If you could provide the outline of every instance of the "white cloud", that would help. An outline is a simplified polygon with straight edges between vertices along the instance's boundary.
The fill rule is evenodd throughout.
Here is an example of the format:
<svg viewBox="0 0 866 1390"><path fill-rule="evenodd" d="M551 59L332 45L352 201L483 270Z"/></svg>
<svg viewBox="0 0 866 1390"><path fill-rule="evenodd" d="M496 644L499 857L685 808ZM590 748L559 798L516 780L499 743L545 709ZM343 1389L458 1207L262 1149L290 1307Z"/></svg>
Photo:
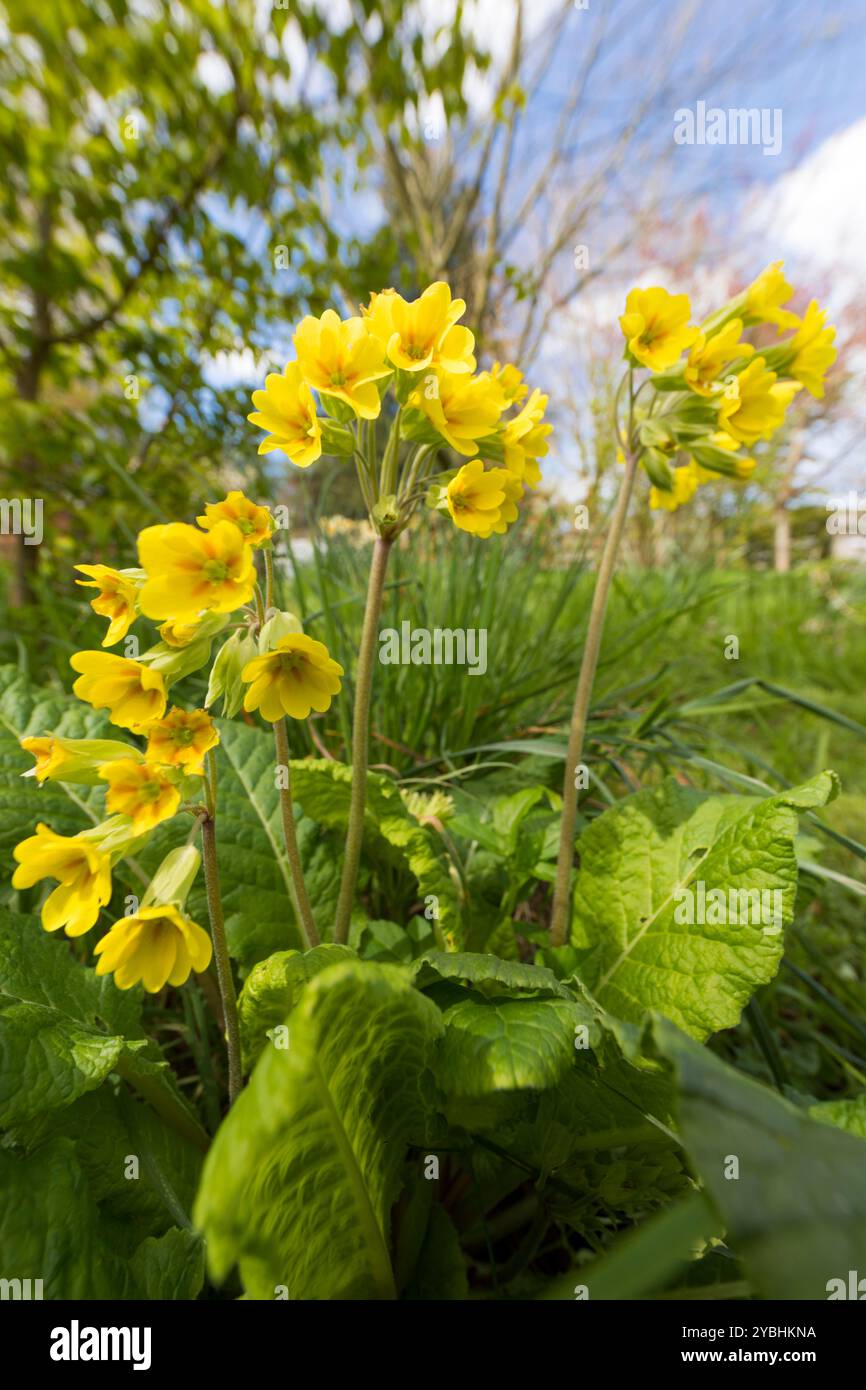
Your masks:
<svg viewBox="0 0 866 1390"><path fill-rule="evenodd" d="M762 193L749 212L752 227L796 262L800 281L810 272L828 276L826 300L834 311L854 297L866 293L866 246L863 229L866 225L866 181L861 174L866 164L866 117L829 137L808 158Z"/></svg>

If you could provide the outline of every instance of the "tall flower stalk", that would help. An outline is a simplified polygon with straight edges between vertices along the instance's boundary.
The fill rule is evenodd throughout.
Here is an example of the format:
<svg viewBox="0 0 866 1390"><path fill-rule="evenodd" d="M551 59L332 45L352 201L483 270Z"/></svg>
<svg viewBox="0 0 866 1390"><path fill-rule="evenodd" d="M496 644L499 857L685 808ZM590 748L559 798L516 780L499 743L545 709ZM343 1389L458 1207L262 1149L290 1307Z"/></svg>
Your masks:
<svg viewBox="0 0 866 1390"><path fill-rule="evenodd" d="M638 467L638 457L630 437L625 454L625 465L598 569L571 719L566 756L560 838L551 922L551 942L555 947L564 944L567 931L574 849L577 806L578 772L583 754L588 715L601 646L609 593L627 517Z"/></svg>
<svg viewBox="0 0 866 1390"><path fill-rule="evenodd" d="M285 718L274 721L274 731L281 814L287 858L289 863L293 894L293 903L304 944L307 950L319 944L319 938L305 881L297 838L291 789L291 767Z"/></svg>
<svg viewBox="0 0 866 1390"><path fill-rule="evenodd" d="M205 787L207 813L202 822L202 854L206 892L216 968L222 1006L228 1061L228 1092L230 1105L234 1102L242 1088L242 1070L237 1000L226 934L217 863L216 824L217 786L215 757L211 751L207 756Z"/></svg>
<svg viewBox="0 0 866 1390"><path fill-rule="evenodd" d="M254 392L251 422L267 432L258 451L282 450L298 467L307 467L324 453L353 460L360 491L375 537L356 671L351 755L352 783L343 872L333 934L338 943L348 940L362 846L369 757L371 698L377 638L389 554L397 537L407 529L421 504L449 515L457 528L480 538L504 533L518 515L518 502L540 479L538 459L547 453L551 426L542 421L548 397L529 390L516 366L495 364L491 371L476 372L473 334L458 322L467 307L440 281L410 302L391 289L374 294L358 315L342 321L333 310L302 320L294 336L297 359L266 378L264 390ZM386 418L390 422L380 454L377 423ZM453 457L436 461L446 447ZM454 466L454 455L467 462Z"/></svg>
<svg viewBox="0 0 866 1390"><path fill-rule="evenodd" d="M624 468L600 560L570 724L565 768L560 839L550 929L551 945L562 946L569 934L578 790L590 704L600 651L609 594L639 466L650 478L650 507L672 511L691 500L699 487L715 478L748 479L756 462L739 451L770 437L782 426L788 406L801 387L816 396L824 395L823 377L836 358L835 330L825 323L826 315L813 300L803 318L782 307L794 292L776 261L749 286L698 325L690 324L691 308L687 295L672 295L660 287L631 290L621 322L627 367L615 399L613 424ZM745 329L757 326L793 336L760 349L742 336ZM646 368L650 373L635 390L635 372ZM621 402L627 398L627 419L623 425Z"/></svg>
<svg viewBox="0 0 866 1390"><path fill-rule="evenodd" d="M352 781L349 817L343 868L334 929L334 940L343 943L347 940L362 847L369 748L370 709L376 646L386 571L392 540L379 535L374 543L361 639L358 655L352 737Z"/></svg>

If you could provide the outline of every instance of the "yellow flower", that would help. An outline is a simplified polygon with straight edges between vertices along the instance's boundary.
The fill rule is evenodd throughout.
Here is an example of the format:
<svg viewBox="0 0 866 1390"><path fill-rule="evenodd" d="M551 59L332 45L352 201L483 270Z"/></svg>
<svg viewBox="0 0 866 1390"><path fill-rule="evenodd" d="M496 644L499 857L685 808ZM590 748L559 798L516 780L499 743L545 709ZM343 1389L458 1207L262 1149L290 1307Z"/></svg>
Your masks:
<svg viewBox="0 0 866 1390"><path fill-rule="evenodd" d="M99 767L114 759L140 756L133 746L118 741L67 739L52 735L21 738L20 746L36 758L35 766L22 775L35 777L40 784L46 780L55 780L87 785L97 785L99 778Z"/></svg>
<svg viewBox="0 0 866 1390"><path fill-rule="evenodd" d="M384 347L380 340L369 333L364 318L355 317L342 321L334 311L329 309L318 319L308 315L302 320L293 338L301 375L306 383L321 393L343 401L362 419L376 419L380 413L381 403L376 381L390 374L391 369L384 359Z"/></svg>
<svg viewBox="0 0 866 1390"><path fill-rule="evenodd" d="M776 373L767 369L765 359L759 356L753 359L737 377L736 389L725 393L719 403L718 423L721 429L740 443L752 445L762 438L769 438L783 423L785 412L794 395L800 388L797 382L778 382Z"/></svg>
<svg viewBox="0 0 866 1390"><path fill-rule="evenodd" d="M501 484L505 497L500 510L499 520L493 525L493 533L504 534L509 526L518 518L519 513L517 505L523 494L524 490L524 483L512 473L507 472L507 476L502 480Z"/></svg>
<svg viewBox="0 0 866 1390"><path fill-rule="evenodd" d="M501 387L489 374L469 377L436 370L431 372L409 398L410 404L427 416L434 428L460 454L470 456L477 452L478 440L494 432L506 404Z"/></svg>
<svg viewBox="0 0 866 1390"><path fill-rule="evenodd" d="M204 609L227 614L251 600L255 587L256 575L251 546L246 543L243 533L233 521L217 520L207 532L184 523L172 523L145 528L138 537L139 558L148 578L139 595L140 610L148 617L182 622L194 620Z"/></svg>
<svg viewBox="0 0 866 1390"><path fill-rule="evenodd" d="M109 783L106 799L107 808L110 812L130 817L136 834L144 834L176 813L181 800L179 790L163 773L151 765L132 759L124 759L105 764L100 770L100 776Z"/></svg>
<svg viewBox="0 0 866 1390"><path fill-rule="evenodd" d="M292 362L286 365L283 374L271 373L266 378L264 390L256 390L251 399L256 410L246 417L251 423L269 432L258 448L259 455L281 448L298 467L307 467L320 457L322 452L321 439L321 428L312 391L303 379L299 362Z"/></svg>
<svg viewBox="0 0 866 1390"><path fill-rule="evenodd" d="M270 540L273 533L272 522L267 508L254 503L238 490L233 490L219 503L208 503L205 507L205 514L196 518L199 527L210 532L219 522L231 522L238 528L245 542L257 548Z"/></svg>
<svg viewBox="0 0 866 1390"><path fill-rule="evenodd" d="M329 708L334 695L340 692L343 668L330 657L325 645L302 633L291 633L279 639L270 651L254 658L244 666L240 678L250 686L244 698L244 708L248 711L260 710L264 719L272 723L287 715L295 719L307 719L312 708L321 713Z"/></svg>
<svg viewBox="0 0 866 1390"><path fill-rule="evenodd" d="M56 878L60 882L43 904L41 916L45 931L55 931L63 927L69 937L79 936L89 930L96 922L100 909L111 897L110 855L93 842L80 836L68 837L56 834L46 824L38 823L35 835L19 843L12 852L19 866L12 877L12 886L17 889L29 888L42 878Z"/></svg>
<svg viewBox="0 0 866 1390"><path fill-rule="evenodd" d="M190 775L203 775L205 754L219 742L219 736L209 715L202 708L187 712L174 706L166 716L148 727L148 743L145 756L148 763L181 768Z"/></svg>
<svg viewBox="0 0 866 1390"><path fill-rule="evenodd" d="M195 639L200 627L200 622L192 622L180 623L169 619L158 627L159 634L162 640L166 645L176 648L183 648L187 646Z"/></svg>
<svg viewBox="0 0 866 1390"><path fill-rule="evenodd" d="M491 375L499 384L502 389L506 402L510 404L521 404L529 392L529 387L518 368L511 364L502 364L495 362L491 370Z"/></svg>
<svg viewBox="0 0 866 1390"><path fill-rule="evenodd" d="M708 397L718 393L721 388L719 381L724 366L737 359L751 356L755 350L751 345L740 340L743 324L741 319L734 318L709 340L702 331L690 351L684 371L685 381L692 390L701 396Z"/></svg>
<svg viewBox="0 0 866 1390"><path fill-rule="evenodd" d="M156 993L167 983L177 987L187 980L192 970L200 973L208 968L212 954L212 943L208 934L173 905L153 905L140 908L138 914L120 919L95 946L94 953L100 957L95 974L102 976L113 972L115 985L124 991L141 981L146 991Z"/></svg>
<svg viewBox="0 0 866 1390"><path fill-rule="evenodd" d="M390 297L385 311L373 309L368 321L384 323L386 312L390 315L392 331L387 341L387 355L393 364L404 371L418 372L435 365L454 374L468 374L475 370L474 336L469 329L456 325L466 309L465 301L452 298L449 286L441 281L428 286L417 300L408 302L398 295Z"/></svg>
<svg viewBox="0 0 866 1390"><path fill-rule="evenodd" d="M833 345L836 329L831 325L824 327L828 311L820 309L817 301L812 299L792 339L785 343L785 347L793 351L794 356L786 370L816 398L824 397L824 376L839 354Z"/></svg>
<svg viewBox="0 0 866 1390"><path fill-rule="evenodd" d="M361 307L361 313L369 333L380 341L385 349L395 330L393 320L393 308L395 301L401 297L392 287L378 292L371 293L369 304Z"/></svg>
<svg viewBox="0 0 866 1390"><path fill-rule="evenodd" d="M688 323L691 312L689 298L686 294L671 295L660 286L646 289L632 289L627 296L626 311L619 321L630 352L637 361L655 372L663 371L677 362L684 350L692 346L700 331Z"/></svg>
<svg viewBox="0 0 866 1390"><path fill-rule="evenodd" d="M793 295L793 288L786 280L783 272L784 262L780 260L769 264L747 288L745 292L745 315L754 322L768 322L780 327L790 326L797 321L796 316L780 307Z"/></svg>
<svg viewBox="0 0 866 1390"><path fill-rule="evenodd" d="M504 457L505 465L516 477L525 479L533 487L541 476L536 460L548 453L547 437L552 433L552 425L541 423L549 398L536 389L517 416L508 421L503 432Z"/></svg>
<svg viewBox="0 0 866 1390"><path fill-rule="evenodd" d="M495 530L505 531L507 522L517 515L514 485L520 481L505 468L485 469L481 459L476 458L461 467L446 489L447 506L453 521L458 528L483 538L489 537Z"/></svg>
<svg viewBox="0 0 866 1390"><path fill-rule="evenodd" d="M70 664L80 675L73 685L73 692L80 699L99 709L108 708L110 722L125 728L136 728L162 716L168 697L162 674L134 660L102 652L85 651L74 654L70 659Z"/></svg>
<svg viewBox="0 0 866 1390"><path fill-rule="evenodd" d="M650 508L674 511L692 499L700 482L707 480L699 475L706 472L691 460L688 465L673 469L673 491L667 491L652 485L650 492Z"/></svg>
<svg viewBox="0 0 866 1390"><path fill-rule="evenodd" d="M91 602L91 607L96 614L109 618L109 626L102 643L104 647L112 646L123 639L135 619L137 610L137 586L128 575L111 567L99 564L95 565L75 565L76 569L90 578L75 581L78 585L99 589L98 595Z"/></svg>

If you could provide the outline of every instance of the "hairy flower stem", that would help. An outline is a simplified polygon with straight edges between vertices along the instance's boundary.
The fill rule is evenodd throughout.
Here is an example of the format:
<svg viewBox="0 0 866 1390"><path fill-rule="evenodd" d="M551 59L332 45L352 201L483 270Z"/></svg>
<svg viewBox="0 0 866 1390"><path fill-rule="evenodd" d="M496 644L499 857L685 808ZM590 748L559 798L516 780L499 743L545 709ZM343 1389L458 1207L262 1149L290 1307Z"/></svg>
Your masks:
<svg viewBox="0 0 866 1390"><path fill-rule="evenodd" d="M381 485L380 492L382 496L389 496L396 493L400 438L403 413L403 407L399 406L397 411L382 459L381 472Z"/></svg>
<svg viewBox="0 0 866 1390"><path fill-rule="evenodd" d="M565 942L570 920L571 881L574 855L577 803L576 772L582 756L590 701L600 650L609 592L637 470L637 452L630 447L626 454L624 471L599 566L572 714L565 767L560 839L550 933L552 946L561 946Z"/></svg>
<svg viewBox="0 0 866 1390"><path fill-rule="evenodd" d="M265 607L266 611L274 607L275 603L274 558L272 545L267 545L264 549L265 576L266 580L265 591Z"/></svg>
<svg viewBox="0 0 866 1390"><path fill-rule="evenodd" d="M254 593L257 621L260 629L265 621L265 605L260 585L256 582Z"/></svg>
<svg viewBox="0 0 866 1390"><path fill-rule="evenodd" d="M285 786L280 785L279 795L286 851L292 879L294 908L306 949L310 949L320 943L305 882L297 839L290 782L290 757L285 719L281 718L274 723L275 746L278 769L285 769Z"/></svg>
<svg viewBox="0 0 866 1390"><path fill-rule="evenodd" d="M368 755L371 690L376 644L386 569L392 541L379 536L374 543L356 678L352 741L352 777L350 810L343 871L334 929L334 940L344 944L347 940L362 844Z"/></svg>
<svg viewBox="0 0 866 1390"><path fill-rule="evenodd" d="M233 1104L241 1090L242 1078L239 1030L236 995L227 943L219 883L217 862L215 822L212 811L202 823L202 846L204 875L216 967L224 1016L228 1058L228 1082L229 1104Z"/></svg>

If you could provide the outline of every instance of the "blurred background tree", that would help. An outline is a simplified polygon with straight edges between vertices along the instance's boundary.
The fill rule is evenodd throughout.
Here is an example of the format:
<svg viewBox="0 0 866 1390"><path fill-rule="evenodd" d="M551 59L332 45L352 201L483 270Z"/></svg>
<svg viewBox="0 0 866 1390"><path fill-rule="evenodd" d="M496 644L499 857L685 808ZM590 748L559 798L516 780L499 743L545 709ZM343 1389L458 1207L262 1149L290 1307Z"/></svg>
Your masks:
<svg viewBox="0 0 866 1390"><path fill-rule="evenodd" d="M8 486L45 500L46 545L26 546L15 536L10 600L17 608L35 597L40 563L49 573L57 552L83 560L126 554L141 521L188 514L247 441L248 390L225 385L223 367L241 345L249 356L272 347L278 324L331 299L352 239L337 242L316 192L329 142L341 135L289 88L279 34L287 16L276 9L266 42L254 43L255 7L251 0L219 6L200 0L142 6L122 0L63 0L45 8L8 0L0 65L0 144L5 252L0 263L0 448Z"/></svg>

